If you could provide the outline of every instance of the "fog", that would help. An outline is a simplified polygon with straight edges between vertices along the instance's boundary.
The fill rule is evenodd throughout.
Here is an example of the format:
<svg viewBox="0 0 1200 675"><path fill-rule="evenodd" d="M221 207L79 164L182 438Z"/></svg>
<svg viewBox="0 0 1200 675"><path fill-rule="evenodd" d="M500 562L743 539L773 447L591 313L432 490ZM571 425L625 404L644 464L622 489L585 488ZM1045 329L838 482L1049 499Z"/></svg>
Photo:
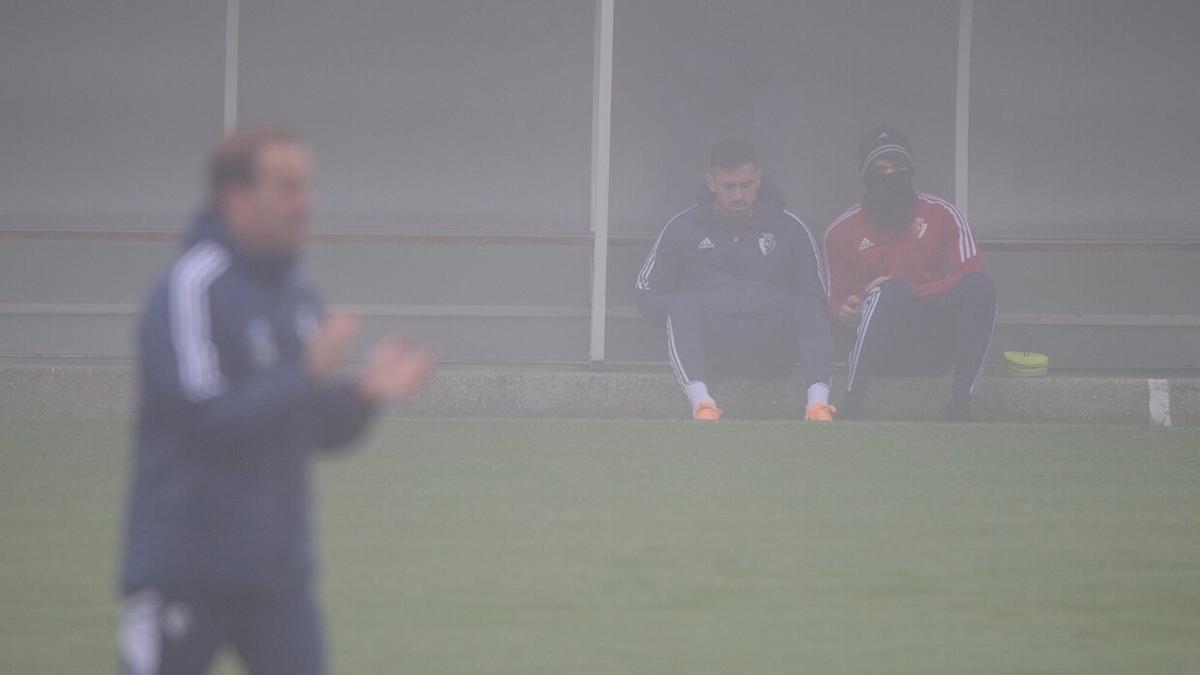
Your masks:
<svg viewBox="0 0 1200 675"><path fill-rule="evenodd" d="M7 0L0 13L0 356L129 357L133 321L146 287L178 247L172 238L201 204L203 157L222 134L230 95L239 126L283 123L309 138L317 159L319 207L307 263L330 302L360 306L373 331L400 321L454 362L587 362L594 349L589 322L593 286L590 215L596 3L591 0L352 2L242 0L237 14L235 86L229 90L226 2L88 2ZM757 144L765 172L816 234L863 195L856 168L858 134L878 124L896 125L912 138L918 188L964 204L999 290L1001 321L996 344L1016 349L1027 336L1060 367L1200 368L1196 258L1200 201L1200 6L1193 0L991 0L653 1L615 2L605 360L616 363L665 363L660 333L633 310L632 283L647 249L667 218L692 202L713 140L743 136ZM405 233L543 235L523 238L401 237ZM960 43L963 5L971 6L969 53Z"/></svg>

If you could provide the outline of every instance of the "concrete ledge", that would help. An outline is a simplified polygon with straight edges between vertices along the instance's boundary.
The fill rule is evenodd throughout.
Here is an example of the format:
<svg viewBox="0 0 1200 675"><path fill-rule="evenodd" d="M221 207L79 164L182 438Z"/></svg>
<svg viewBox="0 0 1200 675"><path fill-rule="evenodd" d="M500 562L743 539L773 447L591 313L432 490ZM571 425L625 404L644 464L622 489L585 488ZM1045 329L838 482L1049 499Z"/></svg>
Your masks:
<svg viewBox="0 0 1200 675"><path fill-rule="evenodd" d="M683 417L686 413L686 404L672 376L664 370L622 370L599 372L563 367L482 367L453 366L442 368L427 396L392 413L403 416L460 417L529 417L640 418ZM1149 380L1135 377L1060 375L1038 378L1015 378L998 374L984 379L976 395L976 416L980 421L1026 423L1121 424L1152 425ZM0 417L79 418L131 416L135 403L135 383L132 368L118 365L69 365L17 364L0 366ZM729 417L794 419L802 416L803 383L793 377L771 382L733 381L711 387ZM879 379L872 387L869 402L873 420L940 420L949 385L948 378ZM1200 379L1190 375L1159 387L1169 394L1169 416L1173 425L1200 425ZM842 383L835 379L835 392L840 392Z"/></svg>

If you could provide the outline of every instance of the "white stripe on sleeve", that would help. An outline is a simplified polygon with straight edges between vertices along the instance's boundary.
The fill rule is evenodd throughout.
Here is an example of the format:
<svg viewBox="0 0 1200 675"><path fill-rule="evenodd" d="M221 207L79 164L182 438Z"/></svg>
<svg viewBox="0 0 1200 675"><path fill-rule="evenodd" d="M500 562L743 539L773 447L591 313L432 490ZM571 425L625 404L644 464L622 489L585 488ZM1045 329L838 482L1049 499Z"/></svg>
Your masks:
<svg viewBox="0 0 1200 675"><path fill-rule="evenodd" d="M654 245L650 251L637 279L636 286L637 290L650 290L649 279L654 267L659 246L669 227L678 219L687 213L699 207L699 204L695 204L676 214L668 221L661 231Z"/></svg>
<svg viewBox="0 0 1200 675"><path fill-rule="evenodd" d="M826 230L824 237L824 243L826 250L826 254L828 254L828 244L829 238L835 227L851 217L859 213L862 209L861 204L857 204L843 213L837 218L833 222Z"/></svg>
<svg viewBox="0 0 1200 675"><path fill-rule="evenodd" d="M181 257L170 273L168 298L172 346L176 356L180 385L186 397L193 401L205 400L220 394L224 386L216 348L212 340L210 308L208 292L212 282L228 268L229 257L225 249L214 243L209 242L196 245Z"/></svg>
<svg viewBox="0 0 1200 675"><path fill-rule="evenodd" d="M964 262L978 255L978 249L973 234L965 217L957 207L949 202L933 195L926 193L920 193L919 197L927 203L943 207L951 214L955 221L959 234L959 244L960 262Z"/></svg>
<svg viewBox="0 0 1200 675"><path fill-rule="evenodd" d="M814 262L817 268L818 276L827 298L829 294L829 282L824 269L823 256L813 236L811 231L803 221L790 211L785 210L784 213L789 216L799 224L807 236L813 251L814 257Z"/></svg>

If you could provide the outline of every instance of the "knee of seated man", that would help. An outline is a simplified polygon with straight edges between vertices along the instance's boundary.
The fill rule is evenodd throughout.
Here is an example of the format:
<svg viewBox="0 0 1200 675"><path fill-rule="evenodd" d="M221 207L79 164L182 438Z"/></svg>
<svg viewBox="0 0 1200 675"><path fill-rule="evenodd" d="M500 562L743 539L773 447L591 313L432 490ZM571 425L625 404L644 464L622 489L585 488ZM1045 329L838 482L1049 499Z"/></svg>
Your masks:
<svg viewBox="0 0 1200 675"><path fill-rule="evenodd" d="M994 283L989 275L979 272L970 272L962 277L955 285L952 291L954 295L969 302L992 303L996 302L996 291Z"/></svg>
<svg viewBox="0 0 1200 675"><path fill-rule="evenodd" d="M912 286L907 282L900 279L892 278L883 282L877 287L879 295L878 303L892 305L898 304L907 304L911 302L914 296L914 292Z"/></svg>

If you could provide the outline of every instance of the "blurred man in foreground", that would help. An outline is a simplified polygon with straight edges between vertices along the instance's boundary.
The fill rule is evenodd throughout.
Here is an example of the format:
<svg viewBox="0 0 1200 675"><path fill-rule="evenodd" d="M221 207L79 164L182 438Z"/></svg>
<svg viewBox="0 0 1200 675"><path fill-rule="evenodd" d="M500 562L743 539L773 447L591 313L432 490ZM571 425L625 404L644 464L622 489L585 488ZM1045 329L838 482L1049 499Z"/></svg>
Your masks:
<svg viewBox="0 0 1200 675"><path fill-rule="evenodd" d="M837 219L826 231L825 244L830 280L829 315L853 336L846 397L840 406L842 416L852 420L862 415L868 386L873 375L940 375L953 368L953 384L945 412L947 421L971 421L970 398L980 378L993 329L996 309L996 293L992 280L987 276L973 234L963 214L950 202L913 189L914 166L908 139L895 128L883 127L866 132L860 144L860 174L866 188L864 199Z"/></svg>
<svg viewBox="0 0 1200 675"><path fill-rule="evenodd" d="M724 139L713 148L704 185L699 189L696 204L675 215L663 229L647 257L635 284L641 312L666 326L669 361L698 421L719 420L721 412L706 385L721 377L779 378L791 372L800 357L808 383L805 420L830 421L835 410L828 404L832 349L829 325L822 311L826 290L818 248L806 226L786 208L784 197L768 182L763 181L754 146L744 140Z"/></svg>
<svg viewBox="0 0 1200 675"><path fill-rule="evenodd" d="M379 405L418 394L432 371L432 355L395 336L375 345L357 376L340 377L337 370L358 331L357 319L345 314L326 315L313 287L301 276L297 263L312 209L312 159L305 143L283 130L235 133L216 149L209 168L210 204L195 222L182 252L152 291L139 328L141 396L121 581L124 603L120 634L123 672L129 675L205 673L221 647L232 646L251 674L315 675L326 671L320 618L313 594L315 559L311 534L309 458L316 451L345 447L361 434Z"/></svg>

